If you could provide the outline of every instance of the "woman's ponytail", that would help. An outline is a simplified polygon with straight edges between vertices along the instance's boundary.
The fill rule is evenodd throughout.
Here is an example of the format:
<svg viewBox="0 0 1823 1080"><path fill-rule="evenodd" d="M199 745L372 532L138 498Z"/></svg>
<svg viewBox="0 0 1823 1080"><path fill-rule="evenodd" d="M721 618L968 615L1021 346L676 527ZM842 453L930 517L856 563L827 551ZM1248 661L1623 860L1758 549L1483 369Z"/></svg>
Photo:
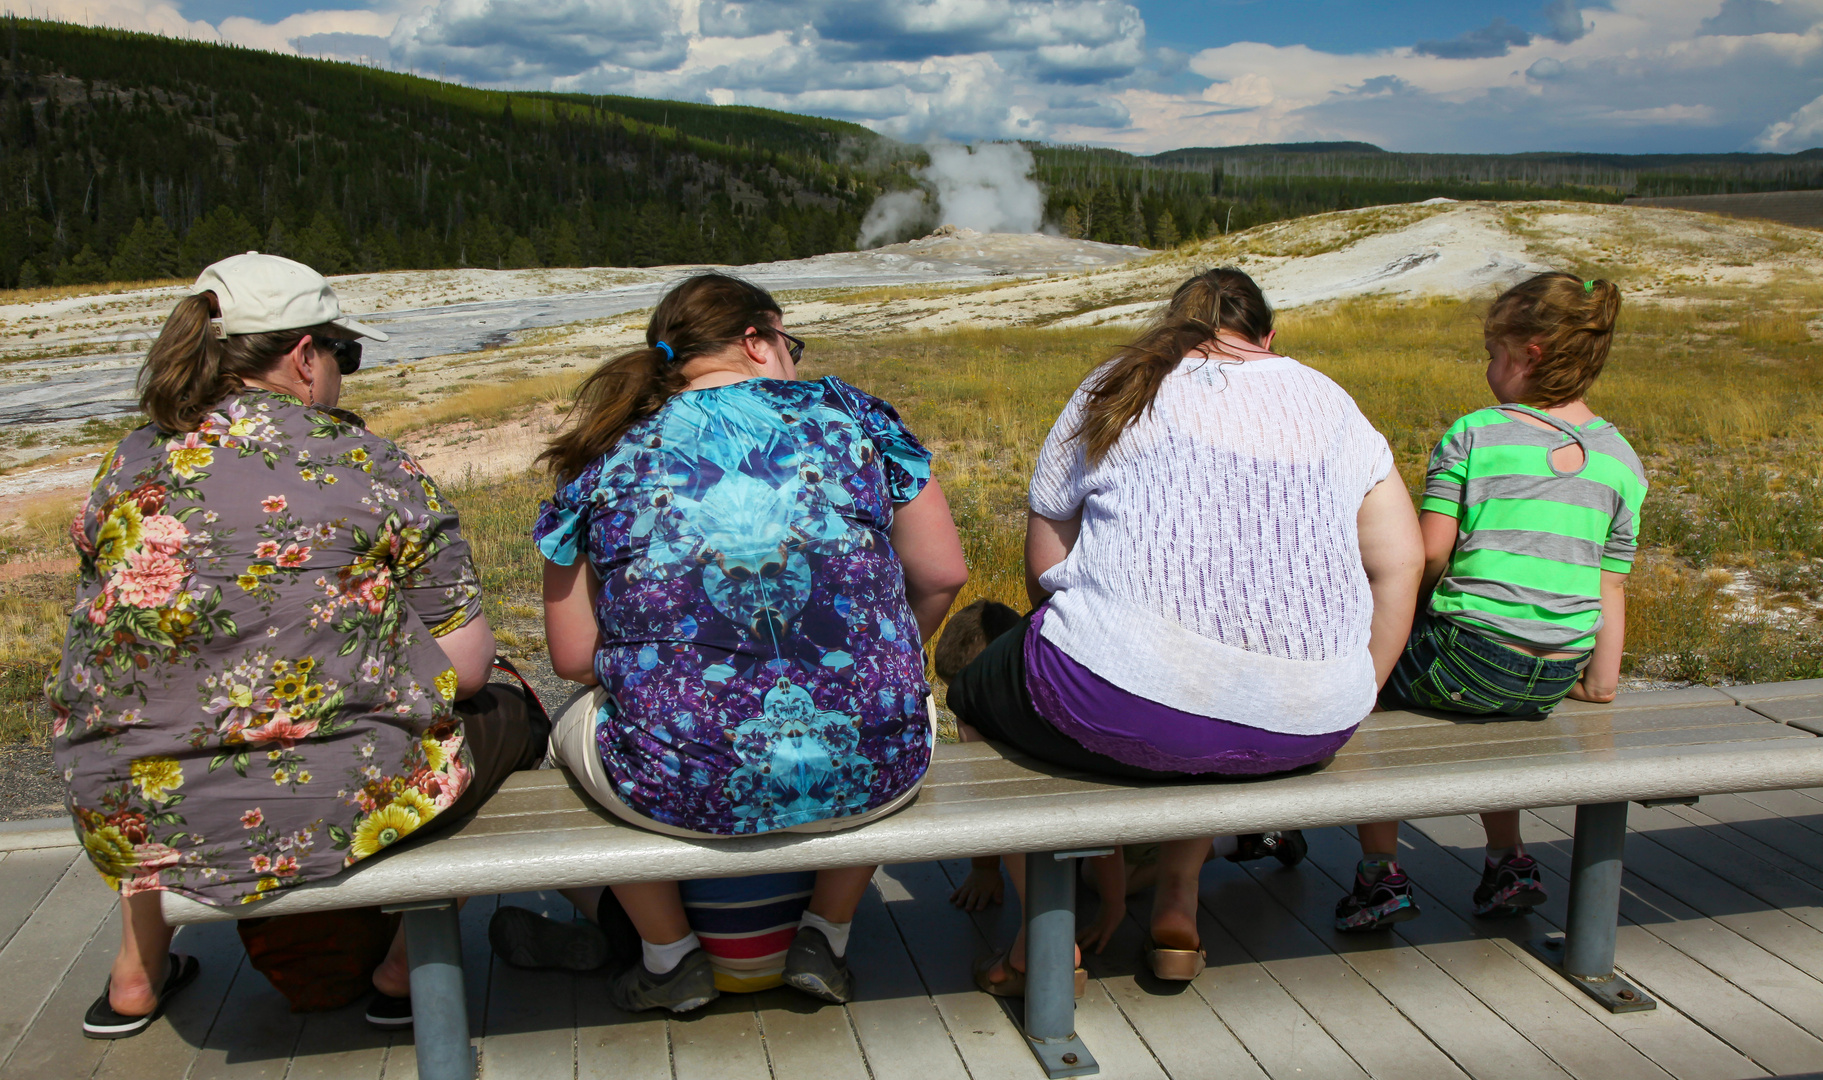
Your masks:
<svg viewBox="0 0 1823 1080"><path fill-rule="evenodd" d="M773 333L772 319L782 315L782 309L765 289L729 275L705 272L684 280L661 299L648 324L645 345L607 360L580 385L567 427L553 438L536 461L548 467L561 484L572 480L597 459L613 449L630 427L658 411L689 384L683 370L692 359L713 353L742 338L750 328L763 333Z"/></svg>
<svg viewBox="0 0 1823 1080"><path fill-rule="evenodd" d="M1198 273L1179 286L1162 315L1134 342L1121 349L1085 387L1086 402L1073 437L1081 442L1091 466L1111 450L1122 434L1149 410L1166 378L1193 351L1212 342L1221 330L1233 331L1262 346L1272 329L1272 312L1257 284L1241 270L1224 267Z"/></svg>
<svg viewBox="0 0 1823 1080"><path fill-rule="evenodd" d="M216 294L207 291L186 297L176 305L150 349L137 379L140 410L162 430L173 432L195 431L205 417L229 395L239 390L246 379L264 376L306 335L321 339L344 335L330 325L221 337L213 320L220 314Z"/></svg>

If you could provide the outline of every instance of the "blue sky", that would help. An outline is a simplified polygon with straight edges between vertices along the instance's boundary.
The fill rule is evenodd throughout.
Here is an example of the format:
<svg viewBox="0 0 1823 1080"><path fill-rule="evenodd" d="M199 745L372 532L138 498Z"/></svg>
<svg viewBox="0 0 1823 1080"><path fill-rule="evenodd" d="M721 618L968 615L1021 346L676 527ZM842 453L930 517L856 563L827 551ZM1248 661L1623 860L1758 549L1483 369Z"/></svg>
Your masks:
<svg viewBox="0 0 1823 1080"><path fill-rule="evenodd" d="M1372 3L1353 0L386 0L30 0L37 13L312 55L348 58L487 86L561 89L758 105L852 120L904 139L1036 138L1149 152L1189 145L1355 138L1400 150L1459 152L1562 150L1629 152L1793 151L1823 144L1823 0L1418 0ZM19 0L0 0L0 10L24 10Z"/></svg>

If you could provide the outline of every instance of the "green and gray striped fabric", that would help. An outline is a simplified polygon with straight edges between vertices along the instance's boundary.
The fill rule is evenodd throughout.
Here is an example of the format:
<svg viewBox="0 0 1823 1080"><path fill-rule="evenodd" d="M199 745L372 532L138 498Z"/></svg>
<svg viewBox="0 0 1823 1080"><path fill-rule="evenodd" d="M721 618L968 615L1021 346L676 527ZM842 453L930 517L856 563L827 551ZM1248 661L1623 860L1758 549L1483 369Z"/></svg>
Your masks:
<svg viewBox="0 0 1823 1080"><path fill-rule="evenodd" d="M1635 554L1638 516L1648 487L1639 458L1618 430L1600 417L1575 430L1587 453L1585 467L1570 475L1558 475L1548 459L1552 450L1577 442L1566 431L1542 429L1513 417L1509 407L1481 409L1458 420L1446 433L1431 457L1421 509L1454 516L1459 522L1456 548L1430 602L1433 613L1490 637L1565 651L1590 648L1601 621L1600 571L1629 572Z"/></svg>

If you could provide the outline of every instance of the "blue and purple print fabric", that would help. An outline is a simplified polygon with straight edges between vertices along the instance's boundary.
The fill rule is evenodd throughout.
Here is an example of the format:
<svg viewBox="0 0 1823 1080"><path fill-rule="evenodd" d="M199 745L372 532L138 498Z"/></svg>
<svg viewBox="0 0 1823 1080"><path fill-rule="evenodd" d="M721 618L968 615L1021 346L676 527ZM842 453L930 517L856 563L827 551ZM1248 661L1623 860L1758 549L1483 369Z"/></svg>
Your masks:
<svg viewBox="0 0 1823 1080"><path fill-rule="evenodd" d="M905 596L902 568L888 540L895 503L911 502L930 478L930 454L904 426L890 405L832 377L814 381L753 380L680 394L626 433L616 447L544 503L532 534L545 558L566 566L585 553L600 583L594 609L603 637L594 670L609 699L597 721L597 745L620 798L639 813L675 827L722 835L757 833L869 811L912 789L929 765L930 737L921 639Z"/></svg>

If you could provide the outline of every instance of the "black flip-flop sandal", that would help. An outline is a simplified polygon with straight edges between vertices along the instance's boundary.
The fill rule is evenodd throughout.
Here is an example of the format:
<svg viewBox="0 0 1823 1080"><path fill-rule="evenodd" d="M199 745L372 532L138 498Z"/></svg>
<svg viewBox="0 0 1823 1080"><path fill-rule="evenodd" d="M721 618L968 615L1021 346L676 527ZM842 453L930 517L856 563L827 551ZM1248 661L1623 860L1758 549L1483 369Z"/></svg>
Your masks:
<svg viewBox="0 0 1823 1080"><path fill-rule="evenodd" d="M166 980L158 995L156 1004L151 1012L142 1016L129 1016L113 1010L109 1000L111 982L86 1012L83 1023L83 1033L86 1038L108 1040L129 1038L140 1033L162 1016L171 999L196 979L201 965L195 957L171 953L169 957Z"/></svg>
<svg viewBox="0 0 1823 1080"><path fill-rule="evenodd" d="M413 1026L413 1011L410 996L394 997L375 989L365 1010L365 1020L372 1026L381 1030L399 1030Z"/></svg>

